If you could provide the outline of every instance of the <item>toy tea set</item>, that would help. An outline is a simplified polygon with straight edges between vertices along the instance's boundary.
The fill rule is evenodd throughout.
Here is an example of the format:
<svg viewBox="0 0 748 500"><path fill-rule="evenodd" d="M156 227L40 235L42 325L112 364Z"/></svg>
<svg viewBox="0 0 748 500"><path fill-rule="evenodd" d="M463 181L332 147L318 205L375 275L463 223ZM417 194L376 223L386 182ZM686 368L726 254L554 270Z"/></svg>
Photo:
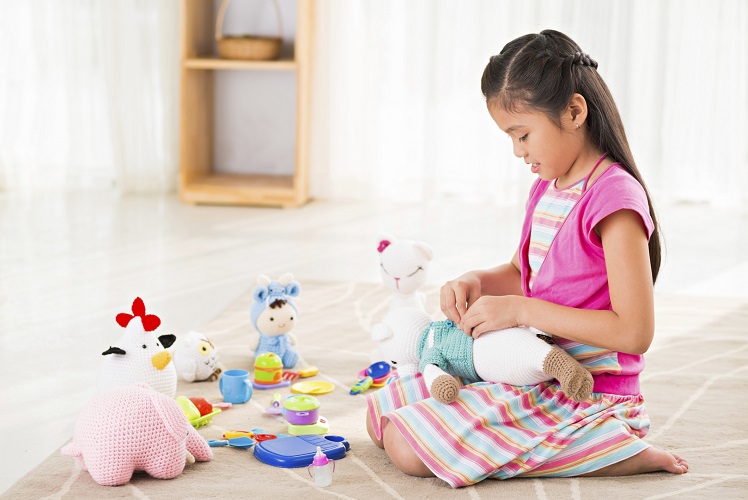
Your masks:
<svg viewBox="0 0 748 500"><path fill-rule="evenodd" d="M342 436L329 435L329 421L319 414L321 404L316 397L334 390L334 385L326 381L306 380L319 372L315 366L293 370L299 359L291 330L296 320L297 310L292 298L299 295L300 285L288 274L275 281L261 275L254 291L250 316L260 338L255 354L253 375L242 369L223 370L220 366L217 348L211 340L199 332L190 332L178 341L174 335L158 335L154 332L162 323L158 316L146 313L145 303L139 297L134 300L130 313L119 313L115 320L125 331L115 345L104 351L99 380L100 392L82 411L77 419L72 442L62 448L62 454L73 457L101 485L114 486L128 483L135 471L144 471L152 476L165 479L179 476L187 463L212 460L214 446L241 449L255 448L253 454L260 462L278 467L307 467L318 486L330 485L335 461L344 457L350 445ZM226 431L221 439L206 440L195 431L209 425L216 416L235 405L247 403L255 391L288 387L292 394L284 398L277 392L266 412L284 417L288 427L288 434L266 434L257 429L250 431ZM211 402L201 397L176 396L177 375L187 382L216 381L224 401ZM104 435L124 437L116 440L100 440Z"/></svg>

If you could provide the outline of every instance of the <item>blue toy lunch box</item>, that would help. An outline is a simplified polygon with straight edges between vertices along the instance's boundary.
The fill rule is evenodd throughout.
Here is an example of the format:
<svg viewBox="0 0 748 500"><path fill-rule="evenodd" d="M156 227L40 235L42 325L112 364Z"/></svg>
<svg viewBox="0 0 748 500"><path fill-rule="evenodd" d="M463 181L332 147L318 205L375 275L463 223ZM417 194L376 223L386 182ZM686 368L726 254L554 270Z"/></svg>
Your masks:
<svg viewBox="0 0 748 500"><path fill-rule="evenodd" d="M350 446L345 437L333 435L322 436L316 435L300 435L259 442L254 447L254 456L263 463L282 468L289 468L306 467L312 463L318 445L328 459L336 460L344 457Z"/></svg>

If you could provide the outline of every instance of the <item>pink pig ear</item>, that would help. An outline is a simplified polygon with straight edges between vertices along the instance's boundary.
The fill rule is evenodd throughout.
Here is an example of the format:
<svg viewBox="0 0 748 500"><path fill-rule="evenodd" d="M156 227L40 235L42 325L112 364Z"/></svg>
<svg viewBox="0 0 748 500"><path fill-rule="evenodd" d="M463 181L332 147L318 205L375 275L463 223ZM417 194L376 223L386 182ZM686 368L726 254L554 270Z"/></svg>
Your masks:
<svg viewBox="0 0 748 500"><path fill-rule="evenodd" d="M389 240L385 239L384 239L379 242L378 251L380 253L382 253L391 243Z"/></svg>

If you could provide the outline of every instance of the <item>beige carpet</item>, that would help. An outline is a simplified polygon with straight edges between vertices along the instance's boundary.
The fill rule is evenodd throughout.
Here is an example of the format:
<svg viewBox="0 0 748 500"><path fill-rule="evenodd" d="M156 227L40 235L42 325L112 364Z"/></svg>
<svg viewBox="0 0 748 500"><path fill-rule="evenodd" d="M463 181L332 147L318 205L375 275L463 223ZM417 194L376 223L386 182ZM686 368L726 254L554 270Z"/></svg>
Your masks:
<svg viewBox="0 0 748 500"><path fill-rule="evenodd" d="M304 282L299 300L299 322L296 333L304 363L318 366L321 372L313 379L334 382L336 390L320 397L320 413L331 421L331 433L345 436L352 446L346 457L338 461L331 487L316 490L305 469L281 469L261 463L247 450L215 448L213 462L188 465L182 475L172 480L157 480L139 472L125 487L100 487L69 458L54 454L5 493L5 498L107 498L111 497L160 498L334 498L598 498L611 495L622 498L748 498L748 304L737 301L666 296L657 296L657 336L647 360L642 382L653 424L648 441L687 457L691 472L682 476L658 473L622 478L538 479L489 480L469 488L453 490L439 479L415 479L397 472L383 452L370 443L364 425L365 399L347 394L359 370L369 365L369 353L374 346L368 337L371 323L382 316L390 297L382 285ZM223 366L252 370L252 347L258 338L249 322L249 292L202 330L218 345ZM261 428L270 433L286 433L282 418L267 415L263 410L271 403L272 391L255 391L251 401L214 417L213 423L199 431L206 438L219 438L225 430ZM190 384L180 382L178 394L220 400L217 383L206 382ZM429 289L430 312L438 319L436 288Z"/></svg>

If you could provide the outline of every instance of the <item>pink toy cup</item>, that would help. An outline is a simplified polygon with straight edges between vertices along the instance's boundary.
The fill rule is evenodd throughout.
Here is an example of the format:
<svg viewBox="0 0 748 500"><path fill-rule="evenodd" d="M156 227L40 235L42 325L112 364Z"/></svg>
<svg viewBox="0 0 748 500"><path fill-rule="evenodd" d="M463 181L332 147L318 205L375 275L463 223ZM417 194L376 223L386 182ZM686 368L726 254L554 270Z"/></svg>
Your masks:
<svg viewBox="0 0 748 500"><path fill-rule="evenodd" d="M219 388L223 397L224 401L234 404L240 404L245 403L251 399L253 392L253 388L252 383L249 379L249 372L245 370L236 369L234 370L229 370L223 373L219 381Z"/></svg>

